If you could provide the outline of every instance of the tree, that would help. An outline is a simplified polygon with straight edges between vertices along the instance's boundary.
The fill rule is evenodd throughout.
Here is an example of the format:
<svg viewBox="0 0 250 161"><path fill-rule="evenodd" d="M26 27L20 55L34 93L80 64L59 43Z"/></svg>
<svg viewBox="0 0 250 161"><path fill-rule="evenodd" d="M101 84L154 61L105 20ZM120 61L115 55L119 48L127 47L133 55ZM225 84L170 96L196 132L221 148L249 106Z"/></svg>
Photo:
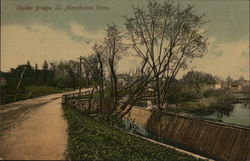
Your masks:
<svg viewBox="0 0 250 161"><path fill-rule="evenodd" d="M99 91L100 97L100 108L103 112L103 105L104 101L103 103L104 95L104 77L105 79L104 64L106 63L106 59L105 58L104 53L106 49L104 46L95 44L93 48L94 52L94 54L96 57L98 61L99 67L98 73L97 73L99 77L98 85L100 89Z"/></svg>
<svg viewBox="0 0 250 161"><path fill-rule="evenodd" d="M240 82L244 82L245 80L243 76L240 76L239 79Z"/></svg>
<svg viewBox="0 0 250 161"><path fill-rule="evenodd" d="M29 60L27 62L27 67L32 68Z"/></svg>
<svg viewBox="0 0 250 161"><path fill-rule="evenodd" d="M117 74L116 69L118 61L121 57L121 54L126 50L125 46L122 41L123 36L122 36L121 32L117 29L116 25L108 25L108 27L106 30L107 34L104 40L104 44L106 49L105 52L105 53L107 57L107 67L109 72L110 78L111 91L110 96L115 99L114 100L113 104L112 111L115 111L116 109L118 97L118 85Z"/></svg>
<svg viewBox="0 0 250 161"><path fill-rule="evenodd" d="M48 70L48 66L49 68L47 61L45 60L42 66L42 70Z"/></svg>
<svg viewBox="0 0 250 161"><path fill-rule="evenodd" d="M190 71L185 75L184 75L181 81L189 87L190 87L195 89L197 93L201 93L202 88L207 85L211 85L215 84L216 80L216 78L212 75L208 73L195 71Z"/></svg>
<svg viewBox="0 0 250 161"><path fill-rule="evenodd" d="M38 64L35 64L35 70L38 70Z"/></svg>
<svg viewBox="0 0 250 161"><path fill-rule="evenodd" d="M69 61L64 64L64 68L67 73L69 77L67 78L69 78L69 82L68 86L69 86L73 87L74 91L76 88L78 83L79 77L78 79L79 75L79 62L71 60Z"/></svg>
<svg viewBox="0 0 250 161"><path fill-rule="evenodd" d="M225 79L227 87L229 87L230 88L233 81L234 80L230 77L232 76L227 76L226 81Z"/></svg>
<svg viewBox="0 0 250 161"><path fill-rule="evenodd" d="M207 43L202 27L205 22L202 19L203 15L197 15L194 13L193 6L189 6L182 8L168 1L162 4L155 1L149 1L147 8L134 7L134 16L126 19L126 26L128 33L129 40L131 40L133 49L136 51L137 56L147 61L146 65L150 67L153 71L152 76L155 77L155 88L157 96L157 105L159 110L161 111L171 84L180 69L186 69L190 61L195 58L202 57L206 49Z"/></svg>

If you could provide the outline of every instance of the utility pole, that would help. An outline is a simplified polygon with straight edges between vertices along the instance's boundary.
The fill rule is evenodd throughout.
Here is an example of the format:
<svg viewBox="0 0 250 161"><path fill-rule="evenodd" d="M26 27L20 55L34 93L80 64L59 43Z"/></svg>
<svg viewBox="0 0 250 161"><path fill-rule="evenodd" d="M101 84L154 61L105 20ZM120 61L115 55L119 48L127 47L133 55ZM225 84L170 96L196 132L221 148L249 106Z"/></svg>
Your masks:
<svg viewBox="0 0 250 161"><path fill-rule="evenodd" d="M79 57L81 58L77 58L80 60L79 69L79 95L81 92L81 82L82 68L82 56Z"/></svg>
<svg viewBox="0 0 250 161"><path fill-rule="evenodd" d="M20 85L23 78L24 73L26 69L26 67L24 67L24 69L21 74L20 77L19 84L18 82L17 90L19 90Z"/></svg>

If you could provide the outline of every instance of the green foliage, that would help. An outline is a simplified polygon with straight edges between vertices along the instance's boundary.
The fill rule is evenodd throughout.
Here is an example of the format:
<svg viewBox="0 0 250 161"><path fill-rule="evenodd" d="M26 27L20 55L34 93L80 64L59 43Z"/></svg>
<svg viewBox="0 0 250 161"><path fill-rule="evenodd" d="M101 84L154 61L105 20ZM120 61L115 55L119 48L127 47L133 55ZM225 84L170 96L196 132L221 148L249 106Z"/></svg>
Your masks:
<svg viewBox="0 0 250 161"><path fill-rule="evenodd" d="M114 115L104 115L101 119L102 122L103 120L105 124L106 123L107 126L113 126L121 128L124 128L124 124L122 120L118 119L118 117L117 116L113 114Z"/></svg>
<svg viewBox="0 0 250 161"><path fill-rule="evenodd" d="M200 101L188 101L190 102L185 102L180 104L180 109L177 110L180 110L182 112L196 114L201 115L205 115L210 114L214 112L214 109L210 107L208 103Z"/></svg>
<svg viewBox="0 0 250 161"><path fill-rule="evenodd" d="M139 161L145 160L152 161L160 160L179 161L187 161L196 160L192 157L180 153L157 144L155 144L137 137L128 134L107 125L101 121L96 120L92 118L85 116L76 110L68 106L64 106L63 108L65 116L68 122L68 136L67 155L67 159L74 160L123 160L130 161L128 160Z"/></svg>
<svg viewBox="0 0 250 161"><path fill-rule="evenodd" d="M175 81L171 87L168 93L167 98L167 102L170 103L178 103L188 101L195 100L201 97L201 93L199 92L197 92L197 90L193 88L191 88L187 85L179 81Z"/></svg>
<svg viewBox="0 0 250 161"><path fill-rule="evenodd" d="M181 82L183 82L187 87L195 89L197 93L202 92L202 89L206 86L215 84L216 78L212 75L208 73L195 71L191 71L189 72L185 75L183 77L181 80Z"/></svg>
<svg viewBox="0 0 250 161"><path fill-rule="evenodd" d="M62 91L61 90L57 88L46 86L37 86L34 85L26 87L26 93L27 93L29 97L36 97L45 95L54 93L58 93Z"/></svg>
<svg viewBox="0 0 250 161"><path fill-rule="evenodd" d="M223 115L228 115L232 110L233 96L230 90L222 89L208 89L203 92L203 98L191 100L180 102L175 106L177 107L172 107L168 108L169 111L174 112L181 112L194 114L203 115L207 115L211 114L216 111L217 112Z"/></svg>
<svg viewBox="0 0 250 161"><path fill-rule="evenodd" d="M37 92L40 90L39 92L43 92L40 95L44 95L44 93L53 93L58 92L54 90L60 90L56 88L58 88L62 89L69 88L75 88L78 84L78 79L76 76L77 71L76 70L74 74L72 74L71 69L75 69L77 68L77 64L71 63L70 62L68 63L70 67L67 68L66 73L68 72L68 74L64 73L65 68L61 65L57 65L57 68L62 69L61 73L60 72L55 70L55 65L50 68L46 60L45 60L42 67L42 70L38 69L38 65L36 64L34 69L31 65L29 61L27 61L27 64L20 65L15 68L12 68L10 72L6 73L4 73L4 77L5 77L7 81L7 85L3 88L1 90L0 96L1 95L26 94L30 90L31 86L35 88L31 95L39 95ZM48 92L45 92L43 88L46 86ZM17 87L20 81L20 85L18 89L17 88ZM22 72L23 74L22 79L21 76ZM62 74L59 76L57 74ZM36 86L40 86L41 87L36 87ZM70 65L74 64L74 66ZM54 92L49 92L52 91Z"/></svg>
<svg viewBox="0 0 250 161"><path fill-rule="evenodd" d="M247 86L243 86L241 90L241 94L242 93L246 95L250 95L250 85L245 85Z"/></svg>
<svg viewBox="0 0 250 161"><path fill-rule="evenodd" d="M42 66L43 71L44 70L48 70L48 66L49 68L47 61L45 60Z"/></svg>

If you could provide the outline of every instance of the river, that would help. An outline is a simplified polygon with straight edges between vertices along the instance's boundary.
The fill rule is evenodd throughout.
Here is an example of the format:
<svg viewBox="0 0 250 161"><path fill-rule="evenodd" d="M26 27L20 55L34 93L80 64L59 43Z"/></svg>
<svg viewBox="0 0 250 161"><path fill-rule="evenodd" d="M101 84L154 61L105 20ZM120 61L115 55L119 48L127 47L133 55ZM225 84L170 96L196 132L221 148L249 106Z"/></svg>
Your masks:
<svg viewBox="0 0 250 161"><path fill-rule="evenodd" d="M225 123L232 124L240 126L243 126L250 127L250 103L249 101L247 102L242 102L233 104L233 110L227 114L222 114L218 112L216 112L210 115L202 117L205 119L209 119L222 122Z"/></svg>

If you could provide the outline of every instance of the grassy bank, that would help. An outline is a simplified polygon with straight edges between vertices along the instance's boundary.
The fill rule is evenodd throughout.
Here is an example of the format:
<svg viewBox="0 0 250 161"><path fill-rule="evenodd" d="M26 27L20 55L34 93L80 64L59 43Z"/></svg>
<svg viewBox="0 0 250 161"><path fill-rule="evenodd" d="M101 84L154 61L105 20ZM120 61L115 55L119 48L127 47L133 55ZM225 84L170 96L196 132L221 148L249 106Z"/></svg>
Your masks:
<svg viewBox="0 0 250 161"><path fill-rule="evenodd" d="M65 117L68 122L68 136L67 155L67 159L76 160L127 160L140 161L145 160L152 161L156 160L175 161L192 161L197 159L190 156L185 155L157 144L152 143L137 137L128 134L118 130L105 124L104 123L93 118L88 117L82 114L76 110L68 106L63 106L64 114Z"/></svg>
<svg viewBox="0 0 250 161"><path fill-rule="evenodd" d="M38 97L47 95L52 94L64 92L71 91L73 90L70 88L66 88L62 89L49 86L29 86L24 89L26 90L21 93L17 93L9 94L1 96L0 97L0 105L18 101L22 100L26 100L26 99Z"/></svg>
<svg viewBox="0 0 250 161"><path fill-rule="evenodd" d="M67 88L62 89L49 86L28 86L27 88L26 86L25 92L26 92L28 97L32 98L33 97L37 97L46 95L51 94L70 91L73 89Z"/></svg>
<svg viewBox="0 0 250 161"><path fill-rule="evenodd" d="M168 112L185 113L193 114L198 115L209 115L215 112L218 112L222 114L228 114L231 110L232 112L233 108L232 104L233 104L235 99L233 96L232 91L228 90L220 89L210 89L203 91L202 95L199 97L191 99L185 101L175 102L175 104L169 105Z"/></svg>

